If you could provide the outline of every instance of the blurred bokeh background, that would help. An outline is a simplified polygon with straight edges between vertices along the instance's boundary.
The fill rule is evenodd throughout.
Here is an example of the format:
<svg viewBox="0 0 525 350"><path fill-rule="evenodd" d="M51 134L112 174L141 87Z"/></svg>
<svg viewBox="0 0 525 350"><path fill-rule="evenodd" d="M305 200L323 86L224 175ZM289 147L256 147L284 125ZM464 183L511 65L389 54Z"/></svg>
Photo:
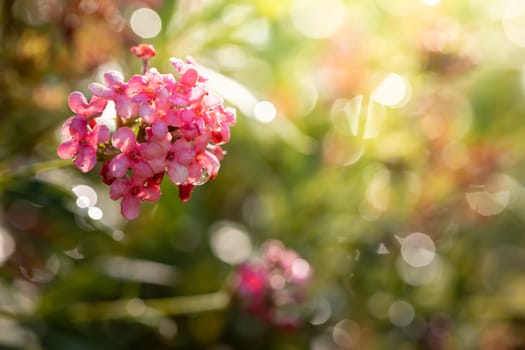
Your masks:
<svg viewBox="0 0 525 350"><path fill-rule="evenodd" d="M259 0L251 1L197 0L164 1L54 0L3 0L0 4L0 349L287 349L525 349L525 86L525 2L521 0ZM186 205L179 202L176 187L165 180L161 202L143 205L139 220L126 222L96 172L85 175L56 161L60 125L71 115L66 98L73 89L87 92L87 83L100 80L107 70L120 70L126 78L140 72L140 63L128 50L141 41L155 45L158 55L150 63L162 72L173 72L167 58L192 56L208 76L214 90L239 112L218 178L196 189ZM303 323L292 329L269 324L220 298L218 291L228 290L235 265L255 254L267 239L277 239L298 252L315 270L305 302L289 311ZM155 313L147 305L157 300Z"/></svg>

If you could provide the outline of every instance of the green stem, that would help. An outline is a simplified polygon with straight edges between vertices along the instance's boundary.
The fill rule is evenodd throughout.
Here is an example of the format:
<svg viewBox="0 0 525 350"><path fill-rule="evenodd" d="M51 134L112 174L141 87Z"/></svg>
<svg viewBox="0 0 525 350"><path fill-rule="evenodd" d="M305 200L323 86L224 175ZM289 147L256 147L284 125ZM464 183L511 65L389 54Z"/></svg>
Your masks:
<svg viewBox="0 0 525 350"><path fill-rule="evenodd" d="M0 171L0 183L5 181L12 177L21 176L31 176L43 171L58 168L66 167L72 164L71 160L65 159L52 159L54 160L45 161L23 166L13 170L9 169L5 169Z"/></svg>
<svg viewBox="0 0 525 350"><path fill-rule="evenodd" d="M226 308L230 302L230 297L225 291L220 291L215 293L167 298L149 299L143 300L134 298L103 302L83 303L75 304L68 309L68 313L73 321L81 322L123 319L156 318L164 316L187 314L215 310L221 310Z"/></svg>

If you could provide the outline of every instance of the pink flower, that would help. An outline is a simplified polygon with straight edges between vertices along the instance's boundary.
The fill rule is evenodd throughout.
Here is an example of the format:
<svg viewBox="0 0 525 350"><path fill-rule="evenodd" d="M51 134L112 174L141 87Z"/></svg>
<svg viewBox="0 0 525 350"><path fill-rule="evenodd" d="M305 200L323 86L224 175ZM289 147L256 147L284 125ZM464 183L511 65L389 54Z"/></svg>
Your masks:
<svg viewBox="0 0 525 350"><path fill-rule="evenodd" d="M87 120L80 116L76 116L67 120L62 129L62 136L69 139L58 146L57 151L58 156L63 159L68 159L73 158L75 165L84 173L89 171L96 165L97 148L99 144L108 142L110 137L109 129L105 126L101 125L97 125L89 132Z"/></svg>
<svg viewBox="0 0 525 350"><path fill-rule="evenodd" d="M147 201L154 202L159 200L161 194L158 179L154 177L146 179L138 177L134 177L131 179L124 178L113 181L110 188L110 198L117 200L122 198L121 205L121 212L124 217L129 220L133 220L138 217L140 210L140 201Z"/></svg>
<svg viewBox="0 0 525 350"><path fill-rule="evenodd" d="M141 44L133 47L129 50L133 53L139 58L145 59L149 59L155 56L156 56L156 52L153 46L151 45L145 44Z"/></svg>
<svg viewBox="0 0 525 350"><path fill-rule="evenodd" d="M142 103L148 103L156 98L158 91L163 85L164 79L160 73L154 68L147 70L144 75L135 75L131 77L128 83L128 92L131 97L133 102Z"/></svg>
<svg viewBox="0 0 525 350"><path fill-rule="evenodd" d="M143 158L141 154L141 144L136 143L136 137L134 133L130 128L122 127L115 132L112 137L112 144L123 153L114 157L110 162L108 167L109 169L109 174L117 178L122 177L127 174L128 169L132 169L133 173L133 176L144 178L150 177L154 175L152 170L145 160Z"/></svg>
<svg viewBox="0 0 525 350"><path fill-rule="evenodd" d="M77 115L82 117L87 118L94 116L98 116L98 114L102 113L106 106L108 100L94 96L92 97L89 103L84 95L84 94L78 91L74 91L69 95L68 100L68 104L71 110Z"/></svg>
<svg viewBox="0 0 525 350"><path fill-rule="evenodd" d="M148 139L150 140L141 144L141 153L143 157L150 167L155 174L162 172L163 174L166 170L166 160L167 154L172 144L171 143L172 137L170 133L166 133L163 138L157 138L153 136L152 128L146 128L146 134L149 135Z"/></svg>
<svg viewBox="0 0 525 350"><path fill-rule="evenodd" d="M201 167L195 161L195 152L191 143L182 139L177 139L167 151L165 158L166 161L167 173L172 182L177 185L193 183L191 180L200 178L202 174Z"/></svg>
<svg viewBox="0 0 525 350"><path fill-rule="evenodd" d="M128 119L136 117L138 113L138 104L131 101L131 98L128 94L128 83L124 81L124 79L120 73L116 71L112 71L104 74L104 79L107 86L102 85L98 83L89 83L88 88L94 95L104 99L114 101L117 114L121 117Z"/></svg>
<svg viewBox="0 0 525 350"><path fill-rule="evenodd" d="M200 75L196 66L191 60L184 62L177 59L170 60L178 73L178 79L171 74L161 74L154 68L149 69L149 59L156 55L152 46L143 44L130 49L136 56L142 59L143 73L132 76L127 82L120 72L107 72L104 76L105 84L92 83L87 87L93 95L89 102L81 92L73 92L68 98L69 106L76 115L64 123L62 131L65 140L56 151L61 158L73 158L75 165L85 173L94 167L98 158L103 160L100 174L104 183L110 186L110 194L112 199L122 199L121 205L122 213L127 219L135 219L139 213L140 201L157 201L160 196L160 184L166 174L179 190L179 198L184 202L188 201L195 186L216 178L225 153L220 146L230 140L230 128L235 122L235 111L230 108L225 108L221 97L209 91L206 78ZM107 127L97 124L96 118L102 114L109 100L114 101L117 114L115 122L117 129L111 136Z"/></svg>
<svg viewBox="0 0 525 350"><path fill-rule="evenodd" d="M156 139L163 139L167 133L170 126L176 126L179 124L177 116L177 111L170 109L171 104L169 98L169 92L165 87L161 87L158 92L154 100L152 100L147 103L142 103L140 106L140 112L141 116L145 122L151 124L152 137Z"/></svg>

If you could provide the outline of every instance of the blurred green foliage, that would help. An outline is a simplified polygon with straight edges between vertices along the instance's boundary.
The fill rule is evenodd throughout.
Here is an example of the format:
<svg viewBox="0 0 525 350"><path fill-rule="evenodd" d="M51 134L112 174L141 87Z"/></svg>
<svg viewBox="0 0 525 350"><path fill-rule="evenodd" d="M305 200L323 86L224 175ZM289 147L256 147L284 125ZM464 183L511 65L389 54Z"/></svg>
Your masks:
<svg viewBox="0 0 525 350"><path fill-rule="evenodd" d="M518 28L525 26L525 9L518 0L409 1L299 0L230 1L212 0L161 1L57 0L4 0L0 5L0 145L2 222L0 228L0 349L316 349L521 349L525 347L525 182L524 131L524 44ZM159 54L151 63L163 72L172 71L167 58L193 56L199 64L221 74L217 89L240 112L218 178L196 189L189 203L179 203L176 186L164 182L159 204L143 204L140 219L125 223L96 173L84 175L71 167L40 168L38 164L56 160L59 127L68 116L67 95L76 89L86 92L88 82L97 81L107 69L120 69L126 77L139 72L141 64L129 53L129 47L143 41L153 44ZM283 330L265 323L235 307L202 304L187 312L178 312L169 300L229 290L232 267L217 257L210 241L219 222L244 229L255 249L268 238L280 239L307 259L315 270L309 300L299 309L305 325L295 330ZM129 23L135 10L146 6L158 12L163 29L152 39L140 38ZM85 184L96 190L102 220L77 205L73 186ZM271 101L278 113L273 121L263 122L250 99ZM404 240L413 232L423 232L433 245L411 249ZM158 300L165 312L154 316L144 312L148 300ZM239 84L224 85L226 77Z"/></svg>

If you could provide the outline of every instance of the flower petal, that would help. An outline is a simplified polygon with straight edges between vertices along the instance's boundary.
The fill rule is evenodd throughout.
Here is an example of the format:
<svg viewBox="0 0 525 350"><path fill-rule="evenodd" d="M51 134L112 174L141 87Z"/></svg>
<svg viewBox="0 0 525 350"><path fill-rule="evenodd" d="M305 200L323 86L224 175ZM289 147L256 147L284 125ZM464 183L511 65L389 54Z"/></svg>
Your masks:
<svg viewBox="0 0 525 350"><path fill-rule="evenodd" d="M220 167L220 163L218 159L211 152L207 151L201 154L198 156L200 166L204 168L211 178L215 178L216 177Z"/></svg>
<svg viewBox="0 0 525 350"><path fill-rule="evenodd" d="M72 137L70 130L71 125L72 121L75 117L70 117L72 118L68 118L63 124L61 128L61 135L63 139L64 140L68 139Z"/></svg>
<svg viewBox="0 0 525 350"><path fill-rule="evenodd" d="M152 126L152 134L153 138L159 140L164 138L168 132L168 128L166 124L162 122L156 121L158 122L154 122Z"/></svg>
<svg viewBox="0 0 525 350"><path fill-rule="evenodd" d="M115 157L110 161L109 166L109 172L112 176L117 177L121 177L125 175L128 169L129 165L129 160L126 154L120 154Z"/></svg>
<svg viewBox="0 0 525 350"><path fill-rule="evenodd" d="M137 218L139 214L140 210L140 201L137 197L129 195L127 195L122 199L121 206L121 212L124 217L129 220L133 220Z"/></svg>
<svg viewBox="0 0 525 350"><path fill-rule="evenodd" d="M154 202L158 201L160 199L161 193L159 185L155 184L154 184L143 188L140 194L140 198L143 200L147 201Z"/></svg>
<svg viewBox="0 0 525 350"><path fill-rule="evenodd" d="M104 125L96 125L91 132L86 138L89 144L95 147L99 144L108 142L110 138L110 132L108 128Z"/></svg>
<svg viewBox="0 0 525 350"><path fill-rule="evenodd" d="M63 159L69 159L73 157L77 152L78 146L77 142L73 141L66 141L58 146L57 151L58 156Z"/></svg>
<svg viewBox="0 0 525 350"><path fill-rule="evenodd" d="M74 91L69 95L68 100L68 104L71 110L76 113L79 114L83 113L83 112L89 105L86 98L83 93L82 93L78 91Z"/></svg>
<svg viewBox="0 0 525 350"><path fill-rule="evenodd" d="M191 87L195 85L195 84L198 80L199 76L197 70L193 68L190 68L186 70L186 72L182 75L181 80L181 82L186 85Z"/></svg>
<svg viewBox="0 0 525 350"><path fill-rule="evenodd" d="M113 134L112 141L113 145L120 150L125 153L130 152L136 147L136 138L134 132L130 128L126 127L121 127Z"/></svg>
<svg viewBox="0 0 525 350"><path fill-rule="evenodd" d="M82 118L83 117L75 116L71 121L69 130L72 137L77 138L75 139L79 140L83 138L88 134L87 123L86 119Z"/></svg>
<svg viewBox="0 0 525 350"><path fill-rule="evenodd" d="M74 163L82 172L86 173L90 171L95 166L96 162L96 149L88 146L79 147L77 157L74 161Z"/></svg>
<svg viewBox="0 0 525 350"><path fill-rule="evenodd" d="M94 82L88 85L89 90L93 95L105 98L109 98L113 95L113 91L110 89L101 84Z"/></svg>
<svg viewBox="0 0 525 350"><path fill-rule="evenodd" d="M177 185L185 183L188 176L188 171L187 167L181 165L176 163L172 163L168 168L168 175L170 179L173 183Z"/></svg>
<svg viewBox="0 0 525 350"><path fill-rule="evenodd" d="M155 108L151 105L147 103L142 103L139 108L139 112L141 116L146 123L153 123L155 120L156 108Z"/></svg>
<svg viewBox="0 0 525 350"><path fill-rule="evenodd" d="M131 165L133 171L133 175L138 177L141 178L148 178L153 176L154 174L152 170L148 164L144 161L143 160L135 162L132 166Z"/></svg>
<svg viewBox="0 0 525 350"><path fill-rule="evenodd" d="M185 140L179 139L172 146L170 150L174 154L174 158L179 164L186 165L192 162L195 158L195 153L191 144Z"/></svg>
<svg viewBox="0 0 525 350"><path fill-rule="evenodd" d="M188 167L188 182L193 183L194 183L200 180L202 176L202 169L198 163L196 162L192 162Z"/></svg>
<svg viewBox="0 0 525 350"><path fill-rule="evenodd" d="M212 93L208 93L210 94L204 96L202 99L202 104L204 108L212 108L222 104L223 102L222 98L218 95Z"/></svg>
<svg viewBox="0 0 525 350"><path fill-rule="evenodd" d="M126 96L117 96L114 100L115 104L115 108L118 115L123 118L127 119L134 118L138 113L138 105L132 102L130 98Z"/></svg>
<svg viewBox="0 0 525 350"><path fill-rule="evenodd" d="M144 159L148 160L152 160L158 158L164 158L165 154L164 155L165 151L164 148L160 145L156 143L151 142L149 143L144 143L140 144L137 148L139 149L140 154Z"/></svg>
<svg viewBox="0 0 525 350"><path fill-rule="evenodd" d="M108 86L113 88L114 85L120 85L124 83L124 78L121 72L117 71L109 71L104 74L104 79L106 83Z"/></svg>
<svg viewBox="0 0 525 350"><path fill-rule="evenodd" d="M190 123L193 122L196 117L195 113L190 109L185 109L180 113L180 117L182 121L186 123Z"/></svg>
<svg viewBox="0 0 525 350"><path fill-rule="evenodd" d="M110 194L110 198L114 200L118 199L124 196L129 192L130 188L129 180L125 179L117 179L111 183L109 194Z"/></svg>
<svg viewBox="0 0 525 350"><path fill-rule="evenodd" d="M190 184L186 185L179 185L178 190L179 188L179 196L180 200L184 203L188 201L190 199L192 190L194 186Z"/></svg>

